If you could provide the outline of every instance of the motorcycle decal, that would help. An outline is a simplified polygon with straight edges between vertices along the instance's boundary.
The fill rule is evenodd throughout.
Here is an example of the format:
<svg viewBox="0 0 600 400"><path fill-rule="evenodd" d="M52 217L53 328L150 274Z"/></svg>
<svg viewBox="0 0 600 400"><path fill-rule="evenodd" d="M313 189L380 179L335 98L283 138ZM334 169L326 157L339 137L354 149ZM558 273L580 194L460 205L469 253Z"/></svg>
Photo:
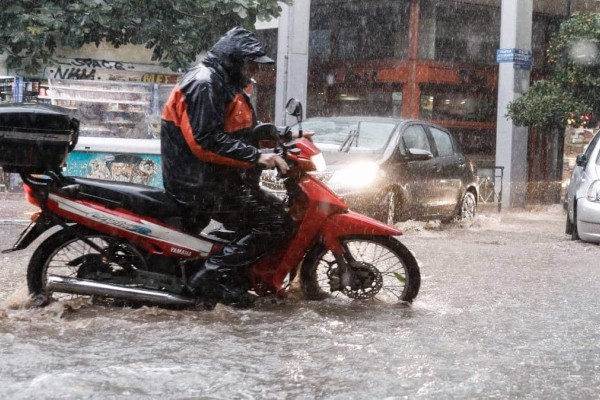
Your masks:
<svg viewBox="0 0 600 400"><path fill-rule="evenodd" d="M136 220L134 221L79 202L70 200L54 194L50 194L49 199L57 204L59 209L102 224L116 227L136 234L142 236L163 241L179 248L182 252L186 251L192 254L192 251L198 252L203 256L207 256L213 247L212 243L160 225L156 224L133 215L130 216ZM175 254L188 255L183 253L171 252Z"/></svg>
<svg viewBox="0 0 600 400"><path fill-rule="evenodd" d="M171 253L188 257L190 257L192 256L192 252L188 250L180 248L172 247L171 246L170 251Z"/></svg>
<svg viewBox="0 0 600 400"><path fill-rule="evenodd" d="M102 222L106 224L116 226L141 235L155 237L152 233L151 229L137 225L129 223L113 218L107 218L105 215L97 213L87 214L91 219Z"/></svg>

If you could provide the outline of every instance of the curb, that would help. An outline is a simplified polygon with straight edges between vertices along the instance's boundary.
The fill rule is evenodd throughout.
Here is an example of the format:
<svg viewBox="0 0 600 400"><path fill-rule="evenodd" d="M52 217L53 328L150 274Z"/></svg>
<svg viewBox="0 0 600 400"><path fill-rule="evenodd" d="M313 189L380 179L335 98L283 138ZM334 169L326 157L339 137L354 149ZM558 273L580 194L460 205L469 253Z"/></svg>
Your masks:
<svg viewBox="0 0 600 400"><path fill-rule="evenodd" d="M31 223L31 221L26 219L14 218L0 218L0 224L22 225L27 225Z"/></svg>

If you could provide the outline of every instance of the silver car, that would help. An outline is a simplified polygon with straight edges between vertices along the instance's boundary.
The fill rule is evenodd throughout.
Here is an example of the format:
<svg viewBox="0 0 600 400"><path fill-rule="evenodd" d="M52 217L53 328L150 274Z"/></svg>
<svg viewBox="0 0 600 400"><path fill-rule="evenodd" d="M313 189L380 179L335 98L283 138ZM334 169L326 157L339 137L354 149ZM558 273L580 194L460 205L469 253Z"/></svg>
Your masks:
<svg viewBox="0 0 600 400"><path fill-rule="evenodd" d="M577 156L576 163L566 194L567 217L566 224L566 233L571 235L572 239L576 240L580 239L589 242L600 243L600 134L597 132L587 147L584 153Z"/></svg>

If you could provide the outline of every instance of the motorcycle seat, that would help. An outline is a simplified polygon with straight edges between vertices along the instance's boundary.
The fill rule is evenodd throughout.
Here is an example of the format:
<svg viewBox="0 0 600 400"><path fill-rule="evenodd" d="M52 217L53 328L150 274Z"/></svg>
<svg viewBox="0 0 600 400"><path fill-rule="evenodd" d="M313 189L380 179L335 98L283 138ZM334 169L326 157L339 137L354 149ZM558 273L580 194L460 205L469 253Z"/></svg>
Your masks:
<svg viewBox="0 0 600 400"><path fill-rule="evenodd" d="M69 193L77 197L99 202L111 209L122 208L146 216L160 220L176 217L190 217L190 211L185 207L179 203L171 196L163 190L155 187L125 182L101 180L97 179L74 177L64 177L63 189L69 188Z"/></svg>

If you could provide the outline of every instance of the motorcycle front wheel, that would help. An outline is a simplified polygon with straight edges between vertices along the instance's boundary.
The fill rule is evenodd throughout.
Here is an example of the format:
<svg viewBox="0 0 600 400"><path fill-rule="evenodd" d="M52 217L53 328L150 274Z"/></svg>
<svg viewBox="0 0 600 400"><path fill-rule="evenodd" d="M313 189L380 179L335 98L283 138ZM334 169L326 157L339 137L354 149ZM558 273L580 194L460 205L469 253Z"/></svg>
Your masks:
<svg viewBox="0 0 600 400"><path fill-rule="evenodd" d="M50 275L91 280L107 281L115 278L125 280L134 275L136 269L147 269L143 256L132 245L79 226L73 226L68 228L57 231L44 240L34 252L29 263L27 273L27 281L29 293L34 305L43 306L54 300L74 300L82 298L88 298L91 296L51 292L47 288L47 282Z"/></svg>
<svg viewBox="0 0 600 400"><path fill-rule="evenodd" d="M352 280L350 284L345 286L340 283L342 281L338 262L332 253L321 244L316 245L306 256L301 268L301 286L305 299L322 299L328 297L339 297L343 296L357 300L367 300L372 299L387 302L399 301L410 302L417 296L420 286L420 273L417 261L411 252L395 238L383 236L355 236L343 238L342 243L345 249L345 261L351 271Z"/></svg>

